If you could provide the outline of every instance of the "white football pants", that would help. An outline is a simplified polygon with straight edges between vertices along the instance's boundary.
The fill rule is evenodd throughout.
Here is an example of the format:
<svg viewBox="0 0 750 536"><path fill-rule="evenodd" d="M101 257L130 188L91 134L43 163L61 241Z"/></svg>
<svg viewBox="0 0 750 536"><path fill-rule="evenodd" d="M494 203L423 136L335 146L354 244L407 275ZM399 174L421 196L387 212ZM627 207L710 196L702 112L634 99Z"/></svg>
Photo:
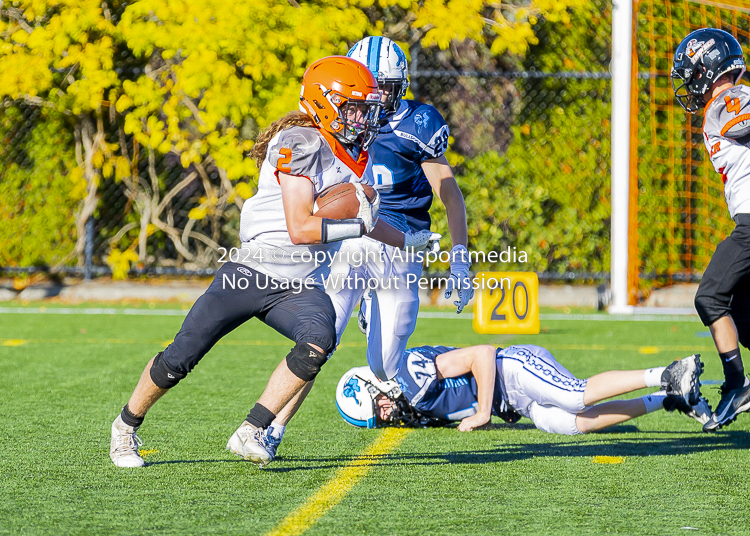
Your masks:
<svg viewBox="0 0 750 536"><path fill-rule="evenodd" d="M332 300L336 313L337 346L355 308L364 294L365 317L367 322L367 361L374 374L383 381L391 379L397 374L399 361L404 353L409 338L415 329L419 307L418 288L417 282L421 276L422 262L410 259L405 252L369 238L364 237L343 241L339 254L331 267L331 272L327 292Z"/></svg>
<svg viewBox="0 0 750 536"><path fill-rule="evenodd" d="M578 379L557 361L547 349L532 345L518 345L505 348L498 353L501 377L509 405L522 415L532 420L537 428L547 432L568 435L580 434L576 426L576 415L588 409L584 403L584 393L588 380Z"/></svg>

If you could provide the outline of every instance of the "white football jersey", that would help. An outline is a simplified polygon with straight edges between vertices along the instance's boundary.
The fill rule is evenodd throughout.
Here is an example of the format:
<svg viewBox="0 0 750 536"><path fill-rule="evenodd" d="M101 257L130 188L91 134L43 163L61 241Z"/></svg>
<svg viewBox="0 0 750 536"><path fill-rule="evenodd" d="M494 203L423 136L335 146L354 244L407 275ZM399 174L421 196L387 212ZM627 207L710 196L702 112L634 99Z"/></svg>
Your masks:
<svg viewBox="0 0 750 536"><path fill-rule="evenodd" d="M368 163L368 155L363 151L356 162L334 138L328 139L318 128L294 126L281 131L270 141L265 159L261 167L257 193L245 201L242 209L240 223L240 236L242 247L238 261L271 277L282 279L312 278L319 282L328 274L330 261L316 264L311 258L315 258L316 252L324 252L329 259L340 248L340 242L310 245L293 245L286 224L281 188L277 176L280 171L290 175L304 176L313 183L315 197L331 186L343 183L366 183L364 171Z"/></svg>
<svg viewBox="0 0 750 536"><path fill-rule="evenodd" d="M725 197L731 215L750 213L750 86L738 85L719 93L705 108L703 131L705 144L715 170L721 174L724 183Z"/></svg>

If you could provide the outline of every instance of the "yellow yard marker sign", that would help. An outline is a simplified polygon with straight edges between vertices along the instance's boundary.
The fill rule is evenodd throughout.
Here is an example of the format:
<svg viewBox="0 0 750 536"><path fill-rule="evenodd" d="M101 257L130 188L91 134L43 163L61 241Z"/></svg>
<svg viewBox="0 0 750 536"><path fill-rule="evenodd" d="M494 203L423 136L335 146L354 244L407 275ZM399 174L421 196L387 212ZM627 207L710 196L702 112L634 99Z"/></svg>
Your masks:
<svg viewBox="0 0 750 536"><path fill-rule="evenodd" d="M538 295L539 289L538 278L535 272L487 272L478 274L479 285L475 307L473 326L475 332L485 334L538 334L540 330Z"/></svg>

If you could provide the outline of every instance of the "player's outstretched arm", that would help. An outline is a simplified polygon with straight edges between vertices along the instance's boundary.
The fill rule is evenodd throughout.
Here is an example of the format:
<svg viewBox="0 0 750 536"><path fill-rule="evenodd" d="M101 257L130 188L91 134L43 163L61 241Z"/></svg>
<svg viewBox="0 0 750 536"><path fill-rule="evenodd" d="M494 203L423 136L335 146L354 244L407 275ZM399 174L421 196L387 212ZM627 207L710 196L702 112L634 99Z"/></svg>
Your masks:
<svg viewBox="0 0 750 536"><path fill-rule="evenodd" d="M438 355L436 359L436 366L438 379L457 377L472 372L477 384L477 394L478 412L472 416L463 419L459 425L459 431L470 431L477 427L481 426L490 422L495 383L496 367L496 348L489 345L482 345L454 350Z"/></svg>
<svg viewBox="0 0 750 536"><path fill-rule="evenodd" d="M445 205L449 229L453 246L460 245L467 246L468 240L466 210L463 196L458 186L451 168L444 155L437 158L427 160L422 163L422 168L435 194Z"/></svg>
<svg viewBox="0 0 750 536"><path fill-rule="evenodd" d="M459 299L453 303L457 306L457 313L461 312L471 299L474 293L470 272L470 259L466 247L468 240L465 202L445 155L427 160L422 163L422 168L435 193L445 205L451 239L453 245L450 258L450 277L447 283L445 295L447 300L452 294L455 288Z"/></svg>

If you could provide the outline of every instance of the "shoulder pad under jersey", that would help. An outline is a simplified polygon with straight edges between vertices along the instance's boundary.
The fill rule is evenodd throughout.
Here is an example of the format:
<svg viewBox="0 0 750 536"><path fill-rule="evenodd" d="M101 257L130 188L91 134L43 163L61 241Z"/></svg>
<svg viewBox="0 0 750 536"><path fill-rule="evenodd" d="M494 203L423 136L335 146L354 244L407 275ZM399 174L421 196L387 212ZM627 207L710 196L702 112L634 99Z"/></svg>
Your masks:
<svg viewBox="0 0 750 536"><path fill-rule="evenodd" d="M705 122L704 129L707 134L712 134L734 139L750 134L750 87L738 85L724 91L715 98L705 112Z"/></svg>
<svg viewBox="0 0 750 536"><path fill-rule="evenodd" d="M403 122L396 129L409 133L419 140L418 143L422 150L423 159L436 158L443 155L448 148L449 128L440 112L431 105L409 101L409 105L413 107L409 116L405 117Z"/></svg>
<svg viewBox="0 0 750 536"><path fill-rule="evenodd" d="M292 175L310 176L319 174L332 166L334 161L334 156L333 152L328 144L315 128L295 126L281 131L268 149L268 161L278 171Z"/></svg>

